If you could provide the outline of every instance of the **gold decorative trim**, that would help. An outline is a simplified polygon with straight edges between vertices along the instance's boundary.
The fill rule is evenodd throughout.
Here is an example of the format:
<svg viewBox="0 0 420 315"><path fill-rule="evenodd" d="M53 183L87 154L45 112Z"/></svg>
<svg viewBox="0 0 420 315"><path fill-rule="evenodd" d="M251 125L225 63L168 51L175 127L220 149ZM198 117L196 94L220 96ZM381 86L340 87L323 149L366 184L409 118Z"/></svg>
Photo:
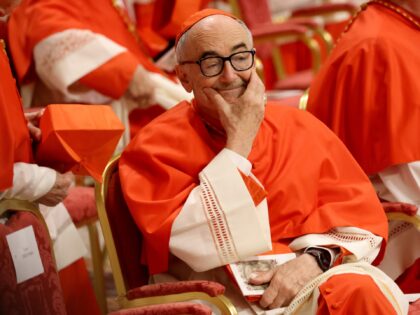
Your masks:
<svg viewBox="0 0 420 315"><path fill-rule="evenodd" d="M420 29L420 22L414 17L412 15L402 8L389 2L384 1L380 0L371 0L371 1L364 5L370 5L368 4L376 3L381 5L395 12L400 15L404 18L411 22L413 24L419 29Z"/></svg>
<svg viewBox="0 0 420 315"><path fill-rule="evenodd" d="M309 95L309 89L310 88L306 89L300 98L299 101L298 109L303 110L305 111L307 108L308 99Z"/></svg>

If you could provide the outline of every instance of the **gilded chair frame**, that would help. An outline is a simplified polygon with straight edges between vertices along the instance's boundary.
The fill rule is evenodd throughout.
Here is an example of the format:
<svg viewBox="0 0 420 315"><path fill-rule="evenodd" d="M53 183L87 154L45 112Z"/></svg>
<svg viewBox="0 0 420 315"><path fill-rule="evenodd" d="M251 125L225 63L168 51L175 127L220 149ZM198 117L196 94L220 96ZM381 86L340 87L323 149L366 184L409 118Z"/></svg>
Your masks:
<svg viewBox="0 0 420 315"><path fill-rule="evenodd" d="M389 221L401 221L409 223L411 223L416 229L420 231L420 216L418 215L411 216L404 213L398 212L388 212L386 214Z"/></svg>
<svg viewBox="0 0 420 315"><path fill-rule="evenodd" d="M122 309L168 303L181 302L196 300L201 300L209 302L214 305L224 314L236 315L237 311L231 301L223 295L212 297L202 292L190 292L140 298L129 300L127 297L127 288L125 284L112 233L106 210L105 203L110 177L118 166L120 154L110 160L103 173L103 183L96 183L95 191L98 213L112 270L117 293L117 301Z"/></svg>

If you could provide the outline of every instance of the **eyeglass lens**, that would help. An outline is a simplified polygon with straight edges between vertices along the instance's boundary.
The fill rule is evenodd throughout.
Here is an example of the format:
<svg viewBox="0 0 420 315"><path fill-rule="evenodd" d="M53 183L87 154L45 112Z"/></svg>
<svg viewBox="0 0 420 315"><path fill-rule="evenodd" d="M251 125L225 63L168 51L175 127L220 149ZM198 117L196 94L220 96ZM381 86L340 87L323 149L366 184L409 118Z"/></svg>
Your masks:
<svg viewBox="0 0 420 315"><path fill-rule="evenodd" d="M231 55L228 58L233 68L237 71L243 71L247 70L252 67L253 63L253 51L246 51L244 52L239 52ZM224 65L224 58L220 57L209 57L201 60L200 65L202 71L204 75L209 76L214 76L219 74L222 72Z"/></svg>

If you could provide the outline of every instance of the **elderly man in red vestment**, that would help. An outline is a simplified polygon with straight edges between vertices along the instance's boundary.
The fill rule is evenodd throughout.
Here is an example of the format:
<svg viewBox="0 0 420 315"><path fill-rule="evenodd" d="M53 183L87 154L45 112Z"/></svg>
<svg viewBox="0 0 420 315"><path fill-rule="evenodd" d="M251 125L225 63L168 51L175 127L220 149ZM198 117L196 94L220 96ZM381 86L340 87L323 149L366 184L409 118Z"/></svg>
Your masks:
<svg viewBox="0 0 420 315"><path fill-rule="evenodd" d="M374 1L363 6L357 17L342 36L337 45L311 86L309 95L308 110L320 119L338 135L368 175L380 198L390 202L402 202L420 206L420 143L418 137L420 133L420 103L416 95L420 89L418 74L420 70L420 56L419 52L420 34L420 2L412 0ZM420 292L420 234L414 226L400 221L390 222L389 240L385 258L379 267L394 279L400 277L397 281L406 292Z"/></svg>
<svg viewBox="0 0 420 315"><path fill-rule="evenodd" d="M387 235L386 218L368 179L343 145L332 132L308 113L270 102L265 104L264 87L255 70L252 38L246 26L234 17L222 11L209 9L190 16L177 39L178 77L187 91L193 91L195 98L192 102L184 101L149 124L134 138L122 155L119 168L124 194L132 215L145 239L143 260L157 281L166 272L179 279L208 278L224 283L239 312L246 314L253 310L286 308L285 313L334 314L406 314L408 305L395 283L370 263L380 262ZM276 253L296 252L296 258L269 271L254 274L247 280L252 284L269 284L258 303L247 304L224 273L224 266L269 251Z"/></svg>
<svg viewBox="0 0 420 315"><path fill-rule="evenodd" d="M1 74L0 83L0 166L1 170L0 177L0 199L7 198L13 198L35 202L40 204L40 209L46 221L53 243L55 256L68 313L73 314L87 313L96 314L100 313L89 278L84 261L82 256L86 250L82 241L66 209L61 202L67 195L67 191L73 180L71 174L61 174L52 169L36 165L33 160L31 135L35 140L40 140L41 132L35 125L41 114L37 112L24 115L22 105L4 48L3 39L0 54L0 70ZM13 6L12 1L2 1L0 5L3 14L7 14ZM17 310L8 310L12 312Z"/></svg>

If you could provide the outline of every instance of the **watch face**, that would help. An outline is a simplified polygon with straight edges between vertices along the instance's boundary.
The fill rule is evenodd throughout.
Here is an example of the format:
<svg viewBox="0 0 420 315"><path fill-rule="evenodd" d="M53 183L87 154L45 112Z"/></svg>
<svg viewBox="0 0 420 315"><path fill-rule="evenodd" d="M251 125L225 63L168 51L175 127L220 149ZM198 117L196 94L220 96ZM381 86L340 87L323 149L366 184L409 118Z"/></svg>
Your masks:
<svg viewBox="0 0 420 315"><path fill-rule="evenodd" d="M324 271L328 270L330 267L331 260L331 256L329 252L321 249L315 248L317 249L310 249L306 251L306 253L311 255L316 258L318 264L320 268Z"/></svg>

